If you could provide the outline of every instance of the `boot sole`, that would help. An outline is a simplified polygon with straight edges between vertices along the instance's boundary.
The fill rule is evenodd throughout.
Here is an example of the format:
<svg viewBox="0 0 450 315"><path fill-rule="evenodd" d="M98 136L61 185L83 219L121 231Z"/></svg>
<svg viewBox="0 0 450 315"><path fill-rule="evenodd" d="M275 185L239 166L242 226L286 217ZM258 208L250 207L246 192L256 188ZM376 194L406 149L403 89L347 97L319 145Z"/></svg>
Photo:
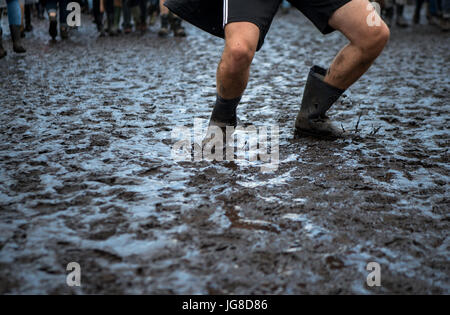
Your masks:
<svg viewBox="0 0 450 315"><path fill-rule="evenodd" d="M341 136L329 134L320 134L309 131L299 129L295 129L294 132L294 139L305 138L314 138L322 140L335 140L344 138L344 136Z"/></svg>

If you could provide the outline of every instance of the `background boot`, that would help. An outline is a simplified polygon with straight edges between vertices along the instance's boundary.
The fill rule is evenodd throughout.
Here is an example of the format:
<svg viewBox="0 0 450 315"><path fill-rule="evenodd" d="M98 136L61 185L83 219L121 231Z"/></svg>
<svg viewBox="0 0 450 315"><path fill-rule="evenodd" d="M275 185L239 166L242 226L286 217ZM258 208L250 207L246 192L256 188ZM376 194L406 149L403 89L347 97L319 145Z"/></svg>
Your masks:
<svg viewBox="0 0 450 315"><path fill-rule="evenodd" d="M60 35L62 39L68 39L69 35L69 30L67 25L60 25Z"/></svg>
<svg viewBox="0 0 450 315"><path fill-rule="evenodd" d="M424 0L416 0L416 4L414 12L413 21L414 24L420 24L420 14L422 6L423 6Z"/></svg>
<svg viewBox="0 0 450 315"><path fill-rule="evenodd" d="M1 59L7 55L7 53L3 46L2 39L2 30L0 27L0 59Z"/></svg>
<svg viewBox="0 0 450 315"><path fill-rule="evenodd" d="M112 13L107 13L107 18L108 26L107 31L110 36L115 36L117 35L117 31L115 30L114 23L114 12L110 12Z"/></svg>
<svg viewBox="0 0 450 315"><path fill-rule="evenodd" d="M27 51L26 50L23 46L21 40L20 29L20 25L10 25L11 36L13 43L13 48L14 52L19 53L24 53Z"/></svg>
<svg viewBox="0 0 450 315"><path fill-rule="evenodd" d="M158 33L158 34L160 37L164 37L168 35L169 33L169 15L167 14L163 15L162 14L160 18L161 20L161 27Z"/></svg>
<svg viewBox="0 0 450 315"><path fill-rule="evenodd" d="M391 28L393 19L394 11L394 7L388 7L390 8L386 8L384 12L384 16L385 22L389 28Z"/></svg>
<svg viewBox="0 0 450 315"><path fill-rule="evenodd" d="M404 7L404 5L397 5L397 14L396 25L400 27L408 27L409 25L403 15Z"/></svg>
<svg viewBox="0 0 450 315"><path fill-rule="evenodd" d="M99 13L94 16L94 20L97 28L98 33L99 31L99 36L101 37L105 36L105 32L103 22L103 13Z"/></svg>
<svg viewBox="0 0 450 315"><path fill-rule="evenodd" d="M344 91L330 85L323 81L326 74L326 70L318 66L313 66L310 70L304 91L301 107L295 123L295 135L298 136L305 135L309 136L337 138L344 136L344 133L342 129L334 125L326 115L327 110L334 104Z"/></svg>
<svg viewBox="0 0 450 315"><path fill-rule="evenodd" d="M186 35L186 33L184 29L181 24L182 22L182 21L179 17L175 16L172 16L171 21L172 19L171 27L174 33L174 36L179 37L185 37Z"/></svg>
<svg viewBox="0 0 450 315"><path fill-rule="evenodd" d="M31 24L31 11L32 5L28 4L26 4L24 9L25 13L25 32L30 32L33 30L33 26Z"/></svg>
<svg viewBox="0 0 450 315"><path fill-rule="evenodd" d="M114 7L114 22L113 27L117 34L121 33L120 26L120 21L122 10L122 9L123 8L115 6L117 7Z"/></svg>

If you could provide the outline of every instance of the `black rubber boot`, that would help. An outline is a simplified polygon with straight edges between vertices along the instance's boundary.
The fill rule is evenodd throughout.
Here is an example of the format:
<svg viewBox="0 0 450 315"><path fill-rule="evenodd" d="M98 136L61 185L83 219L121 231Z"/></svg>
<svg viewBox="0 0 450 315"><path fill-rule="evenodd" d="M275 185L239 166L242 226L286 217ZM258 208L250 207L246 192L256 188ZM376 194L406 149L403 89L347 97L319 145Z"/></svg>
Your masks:
<svg viewBox="0 0 450 315"><path fill-rule="evenodd" d="M0 59L1 59L7 55L7 53L3 46L2 42L2 38L3 32L1 28L0 29Z"/></svg>
<svg viewBox="0 0 450 315"><path fill-rule="evenodd" d="M23 46L21 41L21 37L20 33L21 33L20 29L20 25L10 25L11 36L13 43L13 48L14 52L19 53L24 53L27 51L26 50Z"/></svg>
<svg viewBox="0 0 450 315"><path fill-rule="evenodd" d="M51 36L52 40L56 40L57 34L58 34L57 27L57 17L56 12L52 11L50 12L48 12L49 18L49 35Z"/></svg>
<svg viewBox="0 0 450 315"><path fill-rule="evenodd" d="M169 33L169 15L167 14L163 15L162 14L160 18L161 20L161 27L158 33L158 34L160 37L164 37L168 35Z"/></svg>
<svg viewBox="0 0 450 315"><path fill-rule="evenodd" d="M181 26L182 21L179 17L175 16L172 16L171 19L171 26L173 33L174 31L174 36L179 37L186 37L186 33L184 29L185 28Z"/></svg>
<svg viewBox="0 0 450 315"><path fill-rule="evenodd" d="M318 66L313 66L310 70L304 91L301 107L295 122L295 136L313 136L321 138L339 138L344 136L344 131L333 124L326 115L326 113L342 94L344 90L339 89L330 85L323 81L326 74L326 70Z"/></svg>

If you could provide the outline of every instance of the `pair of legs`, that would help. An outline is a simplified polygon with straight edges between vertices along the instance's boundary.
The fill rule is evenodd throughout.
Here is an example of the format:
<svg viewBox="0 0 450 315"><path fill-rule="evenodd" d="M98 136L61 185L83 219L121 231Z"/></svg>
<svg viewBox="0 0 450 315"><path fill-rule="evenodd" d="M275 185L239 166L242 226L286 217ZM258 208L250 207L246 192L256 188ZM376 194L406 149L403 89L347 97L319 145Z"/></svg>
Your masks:
<svg viewBox="0 0 450 315"><path fill-rule="evenodd" d="M382 20L378 26L368 26L367 17L371 12L367 9L369 2L365 0L353 0L337 10L329 20L329 25L343 34L350 42L338 54L333 61L324 79L325 82L334 87L344 90L350 86L364 74L381 52L389 39L389 30ZM237 22L225 25L225 48L217 70L217 94L224 99L235 99L242 95L248 83L251 64L259 42L260 30L256 25L248 22Z"/></svg>

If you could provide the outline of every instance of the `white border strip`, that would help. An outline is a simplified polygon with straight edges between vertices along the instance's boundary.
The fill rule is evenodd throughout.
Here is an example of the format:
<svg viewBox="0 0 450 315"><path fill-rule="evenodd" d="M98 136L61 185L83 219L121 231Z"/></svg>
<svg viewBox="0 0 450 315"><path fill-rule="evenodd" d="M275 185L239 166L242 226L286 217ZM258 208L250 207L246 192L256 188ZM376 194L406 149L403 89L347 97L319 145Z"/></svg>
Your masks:
<svg viewBox="0 0 450 315"><path fill-rule="evenodd" d="M223 9L223 27L225 28L226 24L227 26L228 20L228 0L224 0Z"/></svg>

